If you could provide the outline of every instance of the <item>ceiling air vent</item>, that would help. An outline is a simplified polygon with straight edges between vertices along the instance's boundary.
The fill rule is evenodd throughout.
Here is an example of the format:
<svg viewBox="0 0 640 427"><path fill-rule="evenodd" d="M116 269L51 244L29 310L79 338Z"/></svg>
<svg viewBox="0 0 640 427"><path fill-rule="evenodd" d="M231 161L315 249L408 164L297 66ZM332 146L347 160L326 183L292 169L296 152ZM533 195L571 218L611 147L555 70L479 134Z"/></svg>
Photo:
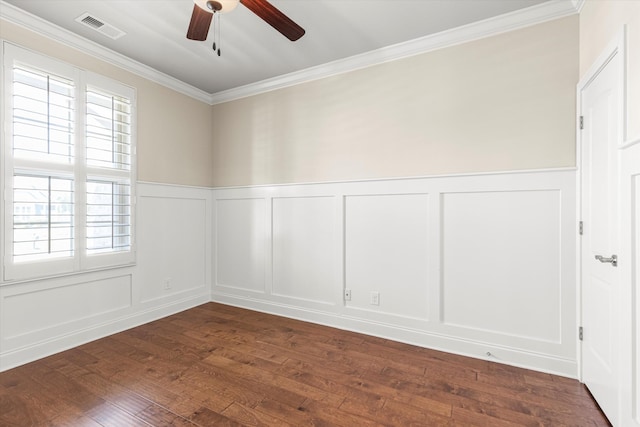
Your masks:
<svg viewBox="0 0 640 427"><path fill-rule="evenodd" d="M88 13L85 13L75 19L75 21L80 23L102 34L115 40L125 35L126 33L119 29Z"/></svg>

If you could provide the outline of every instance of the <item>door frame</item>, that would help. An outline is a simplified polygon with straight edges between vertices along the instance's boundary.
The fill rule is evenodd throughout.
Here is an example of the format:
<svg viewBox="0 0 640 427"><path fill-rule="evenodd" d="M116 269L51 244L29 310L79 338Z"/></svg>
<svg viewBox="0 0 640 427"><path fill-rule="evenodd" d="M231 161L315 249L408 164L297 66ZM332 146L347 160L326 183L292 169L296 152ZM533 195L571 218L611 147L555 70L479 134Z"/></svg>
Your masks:
<svg viewBox="0 0 640 427"><path fill-rule="evenodd" d="M626 71L627 67L626 48L626 24L609 43L583 76L577 84L576 101L576 135L577 203L576 207L577 225L583 219L582 212L582 133L580 127L580 118L582 114L582 93L611 61L616 55L620 59L618 73L618 106L620 113L617 124L618 138L617 144L620 149L627 139L627 115L626 86L627 78ZM577 232L576 270L577 280L576 299L577 321L576 332L583 322L582 297L583 293L582 272L582 236ZM583 361L582 342L576 333L578 379L583 382ZM618 387L620 401L625 397L620 393L622 378L627 367L624 362L625 357L619 351L619 376L616 380ZM618 197L617 231L619 239L619 247L625 246L621 234L621 197ZM621 171L620 150L618 150L618 165L617 176L613 178L620 184ZM627 331L624 325L619 325L620 337L623 337ZM620 311L624 311L622 298L618 298L617 304ZM619 283L622 284L620 271L618 271ZM619 321L625 318L622 312ZM621 402L619 402L618 412L621 408ZM620 297L624 293L618 292ZM620 345L622 340L618 339Z"/></svg>

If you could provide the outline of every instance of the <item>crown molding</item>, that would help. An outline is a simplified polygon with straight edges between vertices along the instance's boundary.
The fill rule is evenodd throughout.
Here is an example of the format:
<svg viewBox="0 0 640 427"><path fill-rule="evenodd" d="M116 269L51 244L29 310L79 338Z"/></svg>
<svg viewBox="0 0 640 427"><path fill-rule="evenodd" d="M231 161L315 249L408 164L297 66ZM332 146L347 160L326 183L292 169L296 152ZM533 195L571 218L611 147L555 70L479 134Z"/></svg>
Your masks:
<svg viewBox="0 0 640 427"><path fill-rule="evenodd" d="M0 0L0 18L116 66L202 102L213 105L247 97L376 65L492 36L579 13L586 0L553 0L534 6L449 30L339 60L220 92L210 94L168 75L78 35L5 2Z"/></svg>
<svg viewBox="0 0 640 427"><path fill-rule="evenodd" d="M211 104L211 94L196 88L170 76L96 43L14 6L4 1L0 0L0 19L4 20L39 34L55 41L118 67L200 101Z"/></svg>
<svg viewBox="0 0 640 427"><path fill-rule="evenodd" d="M456 28L339 60L243 86L211 94L210 104L214 105L295 85L384 63L488 37L576 14L585 0L552 0L541 4Z"/></svg>
<svg viewBox="0 0 640 427"><path fill-rule="evenodd" d="M573 4L575 9L576 9L577 13L581 13L583 7L586 1L587 0L571 0Z"/></svg>

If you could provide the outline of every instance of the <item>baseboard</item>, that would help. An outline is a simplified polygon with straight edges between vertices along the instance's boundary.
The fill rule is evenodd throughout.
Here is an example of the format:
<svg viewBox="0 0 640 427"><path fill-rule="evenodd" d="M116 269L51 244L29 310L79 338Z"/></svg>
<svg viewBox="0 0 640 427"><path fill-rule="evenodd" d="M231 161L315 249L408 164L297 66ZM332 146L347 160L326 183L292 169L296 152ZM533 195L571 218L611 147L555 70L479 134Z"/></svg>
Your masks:
<svg viewBox="0 0 640 427"><path fill-rule="evenodd" d="M319 311L270 301L249 298L217 292L212 292L212 301L233 306L318 324L396 341L431 349L445 352L533 370L575 379L577 378L577 361L524 351L517 349L464 339L459 337L443 335L354 317L339 313Z"/></svg>
<svg viewBox="0 0 640 427"><path fill-rule="evenodd" d="M210 295L207 288L207 292L200 295L192 296L160 305L155 307L116 318L104 323L56 337L50 340L40 342L5 353L0 353L0 372L40 359L125 330L166 317L210 301Z"/></svg>

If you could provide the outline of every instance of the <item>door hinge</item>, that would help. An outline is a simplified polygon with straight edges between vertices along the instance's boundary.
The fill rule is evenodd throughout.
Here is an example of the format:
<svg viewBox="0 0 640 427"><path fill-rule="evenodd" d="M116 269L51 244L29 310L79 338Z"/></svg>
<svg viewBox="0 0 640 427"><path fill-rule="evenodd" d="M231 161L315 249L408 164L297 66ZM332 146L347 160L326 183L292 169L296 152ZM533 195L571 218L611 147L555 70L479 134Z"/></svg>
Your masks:
<svg viewBox="0 0 640 427"><path fill-rule="evenodd" d="M580 130L583 130L584 128L584 116L580 116L579 121Z"/></svg>
<svg viewBox="0 0 640 427"><path fill-rule="evenodd" d="M580 341L583 341L583 336L584 338L583 331L583 327L581 326L580 325L578 333L579 332L578 336Z"/></svg>
<svg viewBox="0 0 640 427"><path fill-rule="evenodd" d="M579 235L583 235L584 231L584 228L583 221L580 221L579 224Z"/></svg>

